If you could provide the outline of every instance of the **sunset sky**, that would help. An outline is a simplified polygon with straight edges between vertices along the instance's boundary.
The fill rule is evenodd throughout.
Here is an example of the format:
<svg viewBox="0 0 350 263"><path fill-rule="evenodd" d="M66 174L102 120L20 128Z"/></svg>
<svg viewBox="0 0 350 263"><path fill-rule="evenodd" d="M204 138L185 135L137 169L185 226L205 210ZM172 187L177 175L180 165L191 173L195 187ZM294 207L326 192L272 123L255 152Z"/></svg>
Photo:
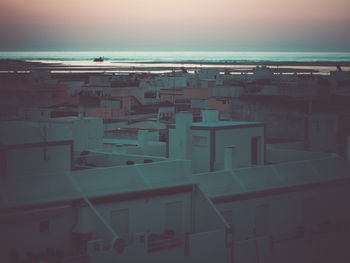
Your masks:
<svg viewBox="0 0 350 263"><path fill-rule="evenodd" d="M291 1L275 0L130 0L0 0L0 51L13 50L35 51L82 50L130 51L134 50L147 51L195 50L210 51L350 51L350 0L295 0Z"/></svg>

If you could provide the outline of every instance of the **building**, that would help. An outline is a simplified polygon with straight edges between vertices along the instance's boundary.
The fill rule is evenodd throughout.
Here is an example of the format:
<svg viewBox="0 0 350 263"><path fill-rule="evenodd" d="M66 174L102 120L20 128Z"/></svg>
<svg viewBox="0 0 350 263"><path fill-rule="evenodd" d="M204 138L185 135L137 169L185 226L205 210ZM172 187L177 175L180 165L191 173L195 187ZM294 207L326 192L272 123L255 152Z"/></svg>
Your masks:
<svg viewBox="0 0 350 263"><path fill-rule="evenodd" d="M280 161L272 165L235 169L228 169L212 173L193 174L193 181L200 184L200 188L208 195L230 226L233 233L232 249L234 250L234 262L348 262L350 257L347 245L349 233L349 210L343 208L344 201L349 199L350 176L349 169L349 163L345 162L341 157L331 154L308 153L295 151L277 151L275 161Z"/></svg>
<svg viewBox="0 0 350 263"><path fill-rule="evenodd" d="M226 247L227 225L210 201L203 194L199 188L188 180L191 170L189 162L177 160L133 165L125 165L91 169L40 176L1 178L0 226L2 234L0 238L3 245L0 253L5 262L40 261L48 262L59 259L69 261L79 260L83 262L112 262L117 260L135 262L141 258L146 262L163 262L169 258L176 262L210 262L215 259L225 263L227 259ZM214 246L209 244L208 240L214 242ZM206 245L205 253L201 250Z"/></svg>
<svg viewBox="0 0 350 263"><path fill-rule="evenodd" d="M6 178L10 178L19 176L44 174L48 173L69 171L72 167L73 149L73 142L71 133L64 126L45 123L24 122L16 121L9 122L0 122L0 146L1 172L0 177Z"/></svg>
<svg viewBox="0 0 350 263"><path fill-rule="evenodd" d="M218 112L214 110L202 111L203 118L202 122L196 123L192 123L192 115L189 113L181 113L176 116L176 122L175 126L169 126L169 133L168 154L169 158L179 158L192 160L192 167L194 173L209 171L211 172L224 169L224 163L225 147L231 147L231 154L234 154L236 159L236 166L241 167L264 164L265 147L264 140L264 124L256 122L242 122L218 121Z"/></svg>

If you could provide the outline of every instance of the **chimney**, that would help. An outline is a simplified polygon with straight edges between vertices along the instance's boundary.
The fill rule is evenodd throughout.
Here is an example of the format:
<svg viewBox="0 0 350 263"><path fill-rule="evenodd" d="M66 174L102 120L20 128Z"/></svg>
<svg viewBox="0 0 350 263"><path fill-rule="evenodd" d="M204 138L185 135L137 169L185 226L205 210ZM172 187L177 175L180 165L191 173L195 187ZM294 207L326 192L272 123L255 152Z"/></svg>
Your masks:
<svg viewBox="0 0 350 263"><path fill-rule="evenodd" d="M208 109L210 110L202 110L201 112L202 118L202 122L217 122L219 119L219 112L216 110L212 110Z"/></svg>
<svg viewBox="0 0 350 263"><path fill-rule="evenodd" d="M186 159L190 158L189 154L190 136L190 127L192 124L192 114L187 112L181 112L175 115L176 122L176 125L174 133L174 136L172 144L174 148L170 156L174 158L185 159Z"/></svg>
<svg viewBox="0 0 350 263"><path fill-rule="evenodd" d="M228 146L224 147L224 170L229 171L238 168L238 151L236 146L234 145L230 145L232 146Z"/></svg>

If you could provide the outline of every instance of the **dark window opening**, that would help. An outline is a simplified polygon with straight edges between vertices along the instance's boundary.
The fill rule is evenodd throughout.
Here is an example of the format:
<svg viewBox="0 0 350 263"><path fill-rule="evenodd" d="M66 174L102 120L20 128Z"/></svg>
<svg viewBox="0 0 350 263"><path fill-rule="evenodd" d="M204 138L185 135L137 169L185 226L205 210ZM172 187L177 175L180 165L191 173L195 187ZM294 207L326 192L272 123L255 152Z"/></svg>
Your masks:
<svg viewBox="0 0 350 263"><path fill-rule="evenodd" d="M253 165L257 165L258 163L258 139L257 137L253 137L252 139L251 137L251 164Z"/></svg>
<svg viewBox="0 0 350 263"><path fill-rule="evenodd" d="M45 233L49 232L50 224L51 223L47 220L43 221L41 221L39 227L39 229L41 233Z"/></svg>

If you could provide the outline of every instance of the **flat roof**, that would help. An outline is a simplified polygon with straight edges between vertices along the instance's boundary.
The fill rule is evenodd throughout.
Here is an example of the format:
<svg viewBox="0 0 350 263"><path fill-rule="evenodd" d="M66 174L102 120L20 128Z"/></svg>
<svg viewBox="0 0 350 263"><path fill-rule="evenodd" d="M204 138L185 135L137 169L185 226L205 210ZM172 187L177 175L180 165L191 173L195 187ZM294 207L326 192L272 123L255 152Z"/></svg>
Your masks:
<svg viewBox="0 0 350 263"><path fill-rule="evenodd" d="M73 123L78 121L91 120L96 120L100 119L103 120L101 118L93 117L81 117L83 118L76 116L67 116L63 117L51 118L45 121L45 122L52 123L61 123L65 124L68 123Z"/></svg>
<svg viewBox="0 0 350 263"><path fill-rule="evenodd" d="M262 122L247 122L229 121L217 121L213 122L206 122L192 123L191 128L192 129L196 129L200 130L207 129L205 130L218 129L228 129L243 128L260 127L264 127L265 124Z"/></svg>
<svg viewBox="0 0 350 263"><path fill-rule="evenodd" d="M10 145L18 145L38 143L47 142L70 141L72 140L72 136L70 132L64 125L49 123L39 122L17 121L9 121L5 122L0 122L0 144L9 146Z"/></svg>

